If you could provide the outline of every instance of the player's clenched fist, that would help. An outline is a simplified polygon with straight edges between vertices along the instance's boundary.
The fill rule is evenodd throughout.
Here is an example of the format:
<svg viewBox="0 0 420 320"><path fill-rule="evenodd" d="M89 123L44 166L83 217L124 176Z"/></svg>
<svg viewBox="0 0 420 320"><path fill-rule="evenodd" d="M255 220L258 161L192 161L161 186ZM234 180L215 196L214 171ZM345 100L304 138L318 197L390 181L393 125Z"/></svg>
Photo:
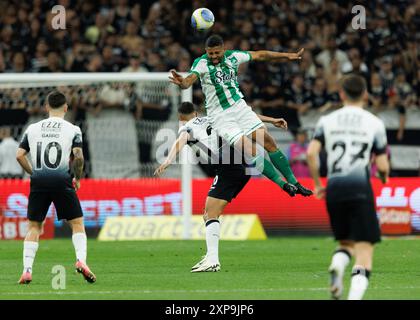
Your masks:
<svg viewBox="0 0 420 320"><path fill-rule="evenodd" d="M282 129L287 130L288 126L287 127L287 122L286 120L282 118L277 118L279 119L274 119L273 124L274 126Z"/></svg>

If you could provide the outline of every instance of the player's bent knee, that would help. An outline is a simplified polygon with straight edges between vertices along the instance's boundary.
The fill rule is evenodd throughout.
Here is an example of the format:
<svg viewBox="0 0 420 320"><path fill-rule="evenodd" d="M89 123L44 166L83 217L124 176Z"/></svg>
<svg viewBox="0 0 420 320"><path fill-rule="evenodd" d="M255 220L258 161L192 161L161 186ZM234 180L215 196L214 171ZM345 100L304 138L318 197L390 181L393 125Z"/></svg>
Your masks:
<svg viewBox="0 0 420 320"><path fill-rule="evenodd" d="M68 222L70 225L72 229L73 233L81 232L85 232L83 220L83 218L75 218L77 219L68 220Z"/></svg>
<svg viewBox="0 0 420 320"><path fill-rule="evenodd" d="M29 220L29 225L28 227L29 231L39 233L41 233L43 228L43 224L42 222L30 221Z"/></svg>
<svg viewBox="0 0 420 320"><path fill-rule="evenodd" d="M251 140L248 138L244 136L242 138L237 141L234 145L234 147L237 151L241 152L243 151L246 155L251 156L255 156L255 149Z"/></svg>
<svg viewBox="0 0 420 320"><path fill-rule="evenodd" d="M264 137L264 148L269 152L274 152L278 149L277 145L274 140L270 134L266 133Z"/></svg>

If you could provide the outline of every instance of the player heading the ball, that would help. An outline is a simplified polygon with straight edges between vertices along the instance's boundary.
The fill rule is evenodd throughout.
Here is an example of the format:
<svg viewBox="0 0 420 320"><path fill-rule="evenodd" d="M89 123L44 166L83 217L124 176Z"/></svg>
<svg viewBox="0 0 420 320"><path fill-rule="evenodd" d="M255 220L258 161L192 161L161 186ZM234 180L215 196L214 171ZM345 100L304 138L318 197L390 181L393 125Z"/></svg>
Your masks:
<svg viewBox="0 0 420 320"><path fill-rule="evenodd" d="M312 196L312 191L304 187L298 182L291 169L287 158L278 147L261 120L245 101L237 80L238 70L239 65L251 61L260 61L277 62L286 60L299 61L304 50L303 48L296 53L288 53L263 50L253 51L225 50L223 39L218 35L212 35L206 40L205 47L206 53L194 61L188 76L184 78L174 70L171 71L170 81L183 89L188 88L199 79L206 99L206 109L211 125L222 138L239 151L244 153L261 173L278 185L291 196L298 194L305 196ZM257 154L256 144L260 144L268 152L271 162ZM280 171L289 184L278 176L276 169Z"/></svg>

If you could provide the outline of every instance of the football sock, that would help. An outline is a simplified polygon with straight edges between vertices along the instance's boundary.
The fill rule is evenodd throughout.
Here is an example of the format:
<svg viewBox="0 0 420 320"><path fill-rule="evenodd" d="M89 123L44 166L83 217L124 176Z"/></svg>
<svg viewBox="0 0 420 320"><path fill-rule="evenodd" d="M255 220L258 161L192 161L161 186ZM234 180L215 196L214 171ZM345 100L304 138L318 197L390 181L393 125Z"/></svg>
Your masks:
<svg viewBox="0 0 420 320"><path fill-rule="evenodd" d="M273 163L275 167L279 170L289 183L293 184L294 185L298 182L292 171L288 160L281 150L277 150L277 151L268 153L272 163Z"/></svg>
<svg viewBox="0 0 420 320"><path fill-rule="evenodd" d="M351 259L351 255L350 254L347 250L343 249L339 249L334 252L329 270L333 270L337 271L338 275L338 276L342 277L344 275L345 269L349 263Z"/></svg>
<svg viewBox="0 0 420 320"><path fill-rule="evenodd" d="M263 156L257 156L253 158L253 164L255 164L255 168L261 173L282 188L285 184L285 183L278 172L274 167L272 163L264 158Z"/></svg>
<svg viewBox="0 0 420 320"><path fill-rule="evenodd" d="M28 272L32 273L32 268L35 257L39 246L38 242L30 241L24 241L23 258L23 266L24 264L23 272Z"/></svg>
<svg viewBox="0 0 420 320"><path fill-rule="evenodd" d="M369 271L364 268L360 266L354 266L353 270L352 271L352 276L350 289L348 297L348 300L361 300L368 286L369 282L370 271Z"/></svg>
<svg viewBox="0 0 420 320"><path fill-rule="evenodd" d="M82 261L80 262L86 263L87 249L87 238L85 233L74 233L72 236L72 240L76 255L77 260Z"/></svg>
<svg viewBox="0 0 420 320"><path fill-rule="evenodd" d="M211 219L206 222L206 237L207 251L207 255L206 255L210 262L211 263L219 263L218 249L219 245L220 231L220 223L218 219Z"/></svg>

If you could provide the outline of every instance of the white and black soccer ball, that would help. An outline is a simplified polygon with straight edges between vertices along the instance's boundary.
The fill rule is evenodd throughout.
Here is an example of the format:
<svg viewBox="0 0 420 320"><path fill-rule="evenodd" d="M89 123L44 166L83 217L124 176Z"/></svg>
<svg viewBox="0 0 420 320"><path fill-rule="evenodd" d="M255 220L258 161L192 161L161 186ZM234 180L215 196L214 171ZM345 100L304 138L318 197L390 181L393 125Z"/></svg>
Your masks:
<svg viewBox="0 0 420 320"><path fill-rule="evenodd" d="M200 31L207 30L213 26L215 20L212 11L206 8L197 8L193 13L191 17L191 24L193 28Z"/></svg>

